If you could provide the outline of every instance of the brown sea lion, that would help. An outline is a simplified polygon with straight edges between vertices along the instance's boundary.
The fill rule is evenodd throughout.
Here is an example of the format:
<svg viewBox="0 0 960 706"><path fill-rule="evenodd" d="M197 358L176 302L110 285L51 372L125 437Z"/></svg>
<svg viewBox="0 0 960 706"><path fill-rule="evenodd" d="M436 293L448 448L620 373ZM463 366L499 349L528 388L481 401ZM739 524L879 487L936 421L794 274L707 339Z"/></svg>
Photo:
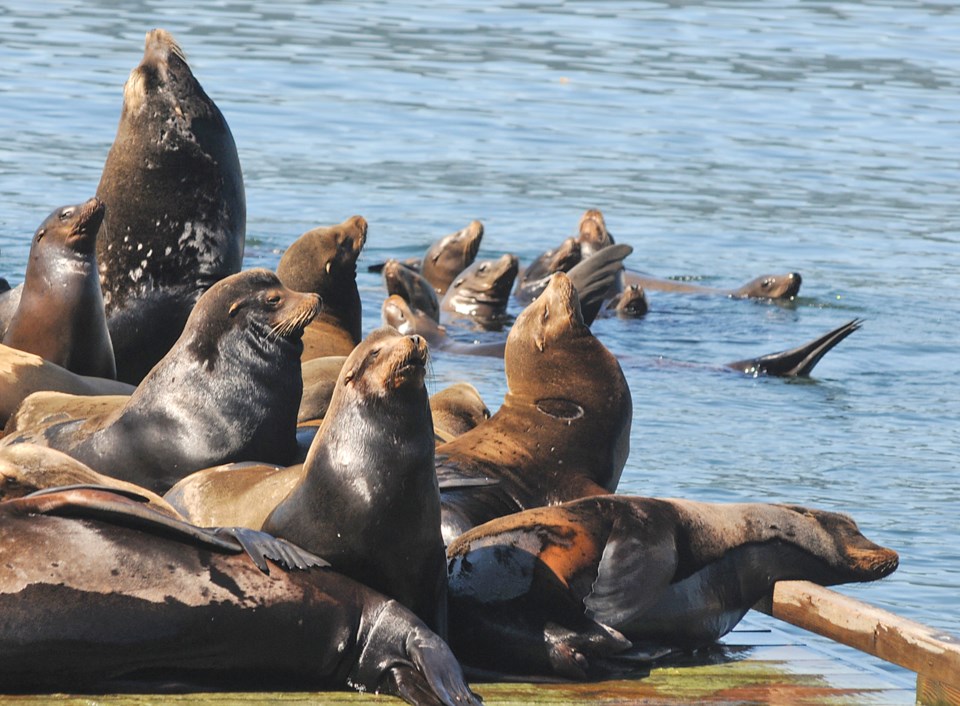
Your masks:
<svg viewBox="0 0 960 706"><path fill-rule="evenodd" d="M100 472L138 484L161 493L193 471L230 461L247 460L291 464L297 455L296 413L302 391L300 334L319 308L318 296L289 291L271 271L256 268L223 279L203 294L177 343L140 384L123 407L109 415L58 423L39 431L18 432L4 438L2 444L30 441L62 450Z"/></svg>
<svg viewBox="0 0 960 706"><path fill-rule="evenodd" d="M892 573L899 563L897 554L866 539L849 516L797 506L750 503L726 504L608 495L530 510L493 520L458 537L448 548L452 648L466 665L513 676L544 675L576 679L600 676L644 655L655 656L668 649L701 647L728 633L776 581L802 579L824 585L875 580Z"/></svg>
<svg viewBox="0 0 960 706"><path fill-rule="evenodd" d="M304 333L303 342L304 346L303 361L319 357L348 355L361 339L361 302L356 283L356 261L366 241L367 221L360 216L353 216L342 223L327 227L317 227L301 235L284 253L277 268L277 274L286 286L295 291L317 293L322 299L322 310Z"/></svg>
<svg viewBox="0 0 960 706"><path fill-rule="evenodd" d="M422 261L420 272L434 287L438 296L442 297L458 275L473 263L479 249L484 231L482 222L474 220L466 228L443 237L430 246Z"/></svg>
<svg viewBox="0 0 960 706"><path fill-rule="evenodd" d="M414 704L479 705L448 646L402 605L329 569L320 558L260 532L233 533L201 529L155 513L132 500L110 493L89 490L61 492L0 503L5 542L0 542L0 562L9 569L0 576L0 612L19 618L0 622L0 690L7 692L94 692L169 689L172 682L180 690L252 688L274 690L352 689L396 695Z"/></svg>
<svg viewBox="0 0 960 706"><path fill-rule="evenodd" d="M435 321L439 322L440 314L440 303L434 288L423 276L400 263L392 258L385 263L382 273L388 295L398 295L409 303L411 307L425 313Z"/></svg>
<svg viewBox="0 0 960 706"><path fill-rule="evenodd" d="M326 412L341 369L346 360L346 356L326 356L304 361L302 365L302 375L304 383L304 387L298 412L298 423L313 420L322 419Z"/></svg>
<svg viewBox="0 0 960 706"><path fill-rule="evenodd" d="M458 341L448 335L445 327L423 312L412 308L408 302L398 295L390 295L384 302L381 309L383 323L396 329L405 335L420 335L426 339L431 349L435 351L440 350L463 355L482 355L494 357L502 357L506 341L498 342L484 342L468 343Z"/></svg>
<svg viewBox="0 0 960 706"><path fill-rule="evenodd" d="M479 260L458 275L448 289L441 302L441 320L445 321L457 317L465 317L484 328L500 328L507 319L507 304L519 267L517 257L511 254L504 254L500 258Z"/></svg>
<svg viewBox="0 0 960 706"><path fill-rule="evenodd" d="M490 418L491 414L475 386L466 382L457 382L431 395L430 404L436 436L449 440L466 432Z"/></svg>
<svg viewBox="0 0 960 706"><path fill-rule="evenodd" d="M108 324L115 352L118 378L136 385L174 344L200 295L215 282L240 270L244 250L246 208L242 173L233 137L219 109L199 85L174 38L162 28L147 32L143 59L130 75L124 87L123 105L116 137L106 159L97 194L107 208L96 246Z"/></svg>
<svg viewBox="0 0 960 706"><path fill-rule="evenodd" d="M753 298L761 299L788 300L795 298L803 281L799 273L789 273L781 275L770 274L760 276L735 289L725 289L705 286L678 280L660 278L627 270L624 275L625 286L637 285L649 291L657 291L725 296L736 299Z"/></svg>
<svg viewBox="0 0 960 706"><path fill-rule="evenodd" d="M53 391L38 391L27 396L8 420L3 430L5 434L11 434L15 431L20 431L43 428L64 420L87 418L92 416L109 414L121 408L129 399L129 395L77 395Z"/></svg>
<svg viewBox="0 0 960 706"><path fill-rule="evenodd" d="M556 273L543 293L519 315L508 336L504 360L508 392L498 412L479 426L436 449L437 471L441 481L448 472L467 477L497 479L498 484L490 488L452 489L442 491L442 528L447 542L473 526L519 510L615 491L628 452L632 410L631 395L617 359L594 337L582 319L577 294L566 274Z"/></svg>
<svg viewBox="0 0 960 706"><path fill-rule="evenodd" d="M6 425L8 419L27 396L38 391L48 390L80 395L106 395L129 394L135 389L132 385L114 380L78 375L67 370L38 356L0 344L0 424Z"/></svg>
<svg viewBox="0 0 960 706"><path fill-rule="evenodd" d="M519 301L527 303L538 296L545 286L550 275L559 271L568 272L582 260L580 245L575 238L567 238L556 248L543 253L517 276L517 284L514 295Z"/></svg>
<svg viewBox="0 0 960 706"><path fill-rule="evenodd" d="M638 285L630 285L606 302L603 310L612 315L624 318L638 318L644 316L649 310L649 305L643 288Z"/></svg>
<svg viewBox="0 0 960 706"><path fill-rule="evenodd" d="M112 379L116 377L114 354L105 316L95 252L97 235L104 217L104 204L95 197L81 204L58 208L49 215L36 231L32 242L19 304L8 325L1 341L6 345L38 355L77 374Z"/></svg>
<svg viewBox="0 0 960 706"><path fill-rule="evenodd" d="M580 247L582 258L586 258L594 254L598 251L611 245L615 242L612 236L607 229L602 213L596 209L589 209L582 216L578 225L578 233L576 240Z"/></svg>

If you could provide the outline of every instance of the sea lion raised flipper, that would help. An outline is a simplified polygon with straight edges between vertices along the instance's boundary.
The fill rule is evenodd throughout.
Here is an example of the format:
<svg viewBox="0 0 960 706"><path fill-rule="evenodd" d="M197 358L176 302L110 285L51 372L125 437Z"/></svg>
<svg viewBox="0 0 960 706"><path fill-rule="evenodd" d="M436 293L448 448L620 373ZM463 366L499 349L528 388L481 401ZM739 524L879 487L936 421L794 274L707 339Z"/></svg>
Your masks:
<svg viewBox="0 0 960 706"><path fill-rule="evenodd" d="M603 248L580 262L567 273L579 296L581 311L585 323L589 326L596 317L608 293L623 269L623 260L634 250L630 245L616 244Z"/></svg>
<svg viewBox="0 0 960 706"><path fill-rule="evenodd" d="M725 364L725 366L752 376L767 375L785 377L807 377L823 356L846 337L862 326L863 319L854 319L816 339L796 348L751 359L737 361Z"/></svg>

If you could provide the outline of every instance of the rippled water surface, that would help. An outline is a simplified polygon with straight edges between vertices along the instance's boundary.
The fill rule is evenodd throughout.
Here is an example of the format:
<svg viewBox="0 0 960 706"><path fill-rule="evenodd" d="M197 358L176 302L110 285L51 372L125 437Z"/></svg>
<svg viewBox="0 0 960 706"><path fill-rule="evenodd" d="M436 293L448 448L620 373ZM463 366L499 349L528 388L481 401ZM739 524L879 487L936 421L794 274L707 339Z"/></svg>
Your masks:
<svg viewBox="0 0 960 706"><path fill-rule="evenodd" d="M17 0L0 7L0 274L21 281L31 234L51 209L91 197L116 128L125 76L140 61L144 32L159 25L175 33L199 79L233 127L245 176L248 205L247 265L275 266L284 247L306 229L361 213L371 224L362 266L390 256L420 255L431 241L478 218L486 227L481 256L514 252L525 262L573 233L585 208L600 208L616 240L633 245L631 268L731 288L762 273L800 271L804 282L798 301L784 305L651 292L649 315L640 321L599 320L593 330L620 357L635 400L631 452L621 485L622 492L724 501L790 501L851 513L869 537L902 553L901 569L882 582L843 591L917 620L960 634L960 434L957 279L960 274L960 6L950 2L576 2L364 3L134 2L105 6L76 2L28 3ZM710 368L723 362L796 346L856 316L867 323L823 360L810 380L750 379ZM501 361L436 355L429 383L434 390L461 378L474 382L494 408L506 390ZM384 291L378 275L359 273L366 332L377 326Z"/></svg>

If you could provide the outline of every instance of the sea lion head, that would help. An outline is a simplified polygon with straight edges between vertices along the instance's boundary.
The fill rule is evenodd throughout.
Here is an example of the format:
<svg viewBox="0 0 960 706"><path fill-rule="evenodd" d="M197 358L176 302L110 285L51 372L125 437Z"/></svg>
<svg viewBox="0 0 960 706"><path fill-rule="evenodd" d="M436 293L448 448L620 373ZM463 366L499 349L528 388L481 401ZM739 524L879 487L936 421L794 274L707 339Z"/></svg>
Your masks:
<svg viewBox="0 0 960 706"><path fill-rule="evenodd" d="M124 87L123 111L132 115L141 113L153 99L163 99L171 103L174 115L181 120L188 119L183 107L177 104L176 95L184 93L181 87L187 83L189 91L202 90L193 75L182 50L170 33L163 29L158 28L146 33L144 54L140 64L132 70Z"/></svg>
<svg viewBox="0 0 960 706"><path fill-rule="evenodd" d="M444 294L457 275L473 263L478 252L484 231L481 221L474 220L465 228L455 233L445 236L433 244L424 256L421 267L421 273L435 288L438 294Z"/></svg>
<svg viewBox="0 0 960 706"><path fill-rule="evenodd" d="M561 271L566 272L581 261L581 246L576 238L571 237L564 240L555 250L550 253L545 274L550 274Z"/></svg>
<svg viewBox="0 0 960 706"><path fill-rule="evenodd" d="M649 308L644 289L638 284L634 284L629 286L622 292L611 300L609 307L613 309L619 317L628 318L638 318L643 316L647 313Z"/></svg>
<svg viewBox="0 0 960 706"><path fill-rule="evenodd" d="M387 291L391 295L399 295L413 307L430 316L435 320L439 320L440 305L435 290L429 282L418 273L394 259L390 259L384 265L382 273Z"/></svg>
<svg viewBox="0 0 960 706"><path fill-rule="evenodd" d="M577 241L580 245L582 258L585 259L597 251L614 243L614 239L607 229L602 213L596 209L590 209L585 212L579 221Z"/></svg>
<svg viewBox="0 0 960 706"><path fill-rule="evenodd" d="M423 312L412 308L408 302L398 295L392 294L384 300L382 307L382 319L384 324L394 328L404 335L412 335L417 334L426 338L429 344L436 345L445 335L445 329L432 318Z"/></svg>
<svg viewBox="0 0 960 706"><path fill-rule="evenodd" d="M526 307L516 319L507 340L507 351L513 350L544 353L558 341L589 332L581 313L578 293L567 275L561 272L552 275L545 289L536 300Z"/></svg>
<svg viewBox="0 0 960 706"><path fill-rule="evenodd" d="M381 327L370 334L347 358L338 380L336 393L342 388L350 391L364 399L380 400L404 391L426 394L424 383L428 358L428 347L425 339L418 335L404 335L391 327Z"/></svg>
<svg viewBox="0 0 960 706"><path fill-rule="evenodd" d="M484 259L476 262L457 276L445 296L445 306L459 313L482 319L494 320L505 315L507 305L519 268L517 256L510 254L505 254L497 259Z"/></svg>
<svg viewBox="0 0 960 706"><path fill-rule="evenodd" d="M267 269L257 268L230 276L213 285L200 299L187 322L183 335L189 351L209 369L214 367L225 346L235 347L234 337L241 336L250 341L263 358L269 360L276 356L279 348L299 357L302 347L301 337L304 329L320 310L320 298L317 294L292 291L283 285L277 275Z"/></svg>
<svg viewBox="0 0 960 706"><path fill-rule="evenodd" d="M103 221L105 210L103 202L96 196L81 204L61 207L55 210L44 220L35 233L32 247L45 247L51 243L56 243L62 248L85 256L92 255L95 251L97 234Z"/></svg>
<svg viewBox="0 0 960 706"><path fill-rule="evenodd" d="M780 299L793 299L799 291L802 281L801 275L795 272L782 275L762 275L756 278L731 294L734 298L757 298Z"/></svg>

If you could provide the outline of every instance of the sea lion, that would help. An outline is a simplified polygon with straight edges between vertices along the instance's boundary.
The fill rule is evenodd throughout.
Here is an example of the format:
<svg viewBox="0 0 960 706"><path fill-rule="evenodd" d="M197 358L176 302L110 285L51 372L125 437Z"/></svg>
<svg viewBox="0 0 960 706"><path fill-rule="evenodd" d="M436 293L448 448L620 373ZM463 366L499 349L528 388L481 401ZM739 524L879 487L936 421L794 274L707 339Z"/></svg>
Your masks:
<svg viewBox="0 0 960 706"><path fill-rule="evenodd" d="M899 563L897 554L866 539L849 516L797 506L753 503L727 504L608 495L530 510L493 520L458 537L449 547L450 645L467 666L515 676L542 675L576 679L597 677L642 655L655 656L667 649L701 647L728 633L777 580L803 579L824 585L875 580L892 573Z"/></svg>
<svg viewBox="0 0 960 706"><path fill-rule="evenodd" d="M321 419L325 416L338 377L341 369L346 360L346 356L325 356L302 362L302 375L304 383L304 387L298 412L298 423Z"/></svg>
<svg viewBox="0 0 960 706"><path fill-rule="evenodd" d="M631 394L617 359L592 334L581 316L577 293L566 273L555 273L545 291L518 316L506 341L505 364L508 391L500 408L489 420L436 449L437 474L442 481L447 473L476 478L491 478L499 481L495 486L464 490L442 490L442 530L447 543L471 527L494 518L529 508L615 491L628 452L632 410Z"/></svg>
<svg viewBox="0 0 960 706"><path fill-rule="evenodd" d="M312 229L301 235L283 254L277 268L277 274L286 286L295 291L317 293L322 299L322 310L304 333L303 342L304 346L303 361L319 357L348 355L361 339L361 302L356 282L356 261L366 241L367 221L360 216L353 216L340 224Z"/></svg>
<svg viewBox="0 0 960 706"><path fill-rule="evenodd" d="M649 305L643 288L638 285L629 285L605 303L604 311L621 318L639 318L645 315L649 310Z"/></svg>
<svg viewBox="0 0 960 706"><path fill-rule="evenodd" d="M110 414L123 406L129 399L129 395L78 395L53 391L38 391L31 394L24 399L8 420L3 430L8 436L14 432L45 427L57 422L73 419L87 418L98 415Z"/></svg>
<svg viewBox="0 0 960 706"><path fill-rule="evenodd" d="M299 482L268 516L261 529L324 556L339 571L402 602L443 637L446 622L444 546L440 536L440 499L434 468L434 428L424 379L428 344L418 336L404 336L386 326L371 333L348 358L342 370L326 416L308 452Z"/></svg>
<svg viewBox="0 0 960 706"><path fill-rule="evenodd" d="M775 274L762 275L737 288L727 289L703 286L689 282L660 278L627 270L624 275L625 286L637 285L649 291L657 291L725 296L736 299L750 298L780 300L791 300L795 298L802 284L802 276L796 272L779 275Z"/></svg>
<svg viewBox="0 0 960 706"><path fill-rule="evenodd" d="M575 241L580 245L581 257L586 258L615 243L614 239L607 229L603 215L598 209L589 209L582 215L578 225L578 234Z"/></svg>
<svg viewBox="0 0 960 706"><path fill-rule="evenodd" d="M7 289L0 292L0 340L1 342L11 319L19 305L20 298L22 294L23 286L22 282L11 288L8 283Z"/></svg>
<svg viewBox="0 0 960 706"><path fill-rule="evenodd" d="M8 419L27 396L38 391L49 390L81 395L105 395L130 394L134 389L133 385L114 380L78 375L67 370L36 355L22 351L0 344L0 424L6 425Z"/></svg>
<svg viewBox="0 0 960 706"><path fill-rule="evenodd" d="M477 261L458 275L448 289L441 302L441 320L445 321L455 317L466 317L484 328L500 328L507 318L507 304L519 267L516 255L505 254L497 259L486 259Z"/></svg>
<svg viewBox="0 0 960 706"><path fill-rule="evenodd" d="M110 415L57 423L42 430L26 430L4 438L2 444L30 441L62 450L99 472L138 484L160 493L193 471L230 461L246 460L288 464L297 458L296 415L302 389L300 358L302 330L319 309L318 295L293 292L284 287L274 273L261 268L235 274L215 284L202 296L176 344L139 385L125 405Z"/></svg>
<svg viewBox="0 0 960 706"><path fill-rule="evenodd" d="M382 273L388 295L398 295L408 302L412 308L423 312L439 323L440 315L440 303L434 288L423 276L400 263L392 258L385 263Z"/></svg>
<svg viewBox="0 0 960 706"><path fill-rule="evenodd" d="M445 388L430 396L430 406L436 435L446 441L462 434L490 418L491 414L489 409L483 401L478 390L471 383L459 382Z"/></svg>
<svg viewBox="0 0 960 706"><path fill-rule="evenodd" d="M109 329L115 349L118 379L137 384L174 344L200 295L216 281L239 271L244 253L246 208L242 172L233 137L222 114L197 81L173 37L162 28L147 32L143 60L131 73L123 90L123 105L116 137L106 159L97 193L107 209L96 247Z"/></svg>
<svg viewBox="0 0 960 706"><path fill-rule="evenodd" d="M726 363L724 367L732 369L753 377L765 375L783 377L808 377L813 369L826 353L849 335L860 328L863 323L861 319L854 319L809 342L795 348L780 352L753 358Z"/></svg>
<svg viewBox="0 0 960 706"><path fill-rule="evenodd" d="M96 196L81 204L61 207L53 211L34 233L19 304L8 325L2 341L6 345L38 355L77 374L113 379L117 376L114 354L105 316L95 253L97 235L104 217L104 204Z"/></svg>
<svg viewBox="0 0 960 706"><path fill-rule="evenodd" d="M381 308L382 319L384 324L395 328L404 335L420 335L426 339L431 349L435 351L439 350L462 355L482 355L494 357L502 357L506 341L468 343L458 341L448 335L445 327L424 312L413 308L408 302L399 295L393 294L386 298Z"/></svg>
<svg viewBox="0 0 960 706"><path fill-rule="evenodd" d="M92 692L169 689L172 682L178 690L257 688L262 689L350 689L396 695L414 704L481 704L465 682L460 667L445 643L402 605L331 570L316 556L259 532L234 533L201 529L152 512L130 499L98 490L60 492L1 503L0 516L6 541L0 542L0 562L9 569L0 576L0 611L19 618L0 623L0 690L7 692Z"/></svg>
<svg viewBox="0 0 960 706"><path fill-rule="evenodd" d="M432 244L423 257L420 272L434 287L438 296L442 297L458 275L473 263L479 249L484 231L481 221L474 220L465 228L441 238Z"/></svg>
<svg viewBox="0 0 960 706"><path fill-rule="evenodd" d="M545 286L550 275L558 271L569 272L571 268L578 264L582 258L580 245L575 238L566 238L557 248L543 253L518 275L517 284L514 295L519 301L527 303L538 296Z"/></svg>

